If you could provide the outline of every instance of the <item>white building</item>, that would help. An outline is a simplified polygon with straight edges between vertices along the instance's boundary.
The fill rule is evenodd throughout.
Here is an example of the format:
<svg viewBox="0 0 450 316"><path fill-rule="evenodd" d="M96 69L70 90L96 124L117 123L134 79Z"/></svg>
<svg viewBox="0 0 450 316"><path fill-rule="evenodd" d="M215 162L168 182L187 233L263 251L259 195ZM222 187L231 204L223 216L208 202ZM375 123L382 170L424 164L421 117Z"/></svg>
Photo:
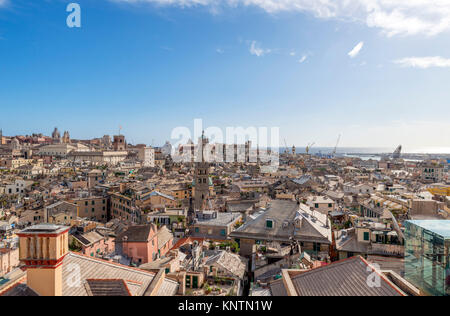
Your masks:
<svg viewBox="0 0 450 316"><path fill-rule="evenodd" d="M420 168L421 180L424 182L430 182L435 183L442 182L444 178L444 166L442 165L438 165L429 164L425 165L422 165Z"/></svg>
<svg viewBox="0 0 450 316"><path fill-rule="evenodd" d="M9 184L5 186L5 194L23 194L25 189L29 187L33 184L33 181L20 180L16 179L14 183L15 184Z"/></svg>
<svg viewBox="0 0 450 316"><path fill-rule="evenodd" d="M375 192L376 191L376 187L372 185L366 184L356 184L352 182L348 182L343 184L343 187L344 193L349 194L371 194Z"/></svg>
<svg viewBox="0 0 450 316"><path fill-rule="evenodd" d="M128 155L128 151L107 151L89 152L85 152L73 151L68 155L68 159L74 162L87 162L93 164L102 164L117 165L126 159Z"/></svg>
<svg viewBox="0 0 450 316"><path fill-rule="evenodd" d="M60 144L56 144L48 145L44 146L39 149L39 154L43 156L61 157L66 158L69 153L74 151L85 152L89 152L90 150L88 146L81 144L72 144L58 143Z"/></svg>
<svg viewBox="0 0 450 316"><path fill-rule="evenodd" d="M308 198L306 203L310 208L314 209L314 210L326 215L330 212L334 210L335 206L335 202L331 199L327 197L323 196L313 196Z"/></svg>
<svg viewBox="0 0 450 316"><path fill-rule="evenodd" d="M146 167L154 167L155 165L155 152L154 148L150 147L141 147L139 148L138 149L138 160L143 163L143 166Z"/></svg>

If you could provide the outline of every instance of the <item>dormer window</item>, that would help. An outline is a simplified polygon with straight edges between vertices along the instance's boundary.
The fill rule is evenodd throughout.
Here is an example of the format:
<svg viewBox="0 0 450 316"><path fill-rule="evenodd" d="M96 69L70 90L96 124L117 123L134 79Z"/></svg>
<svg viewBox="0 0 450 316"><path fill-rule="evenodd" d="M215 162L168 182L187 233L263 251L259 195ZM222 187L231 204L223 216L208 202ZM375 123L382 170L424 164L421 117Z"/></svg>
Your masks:
<svg viewBox="0 0 450 316"><path fill-rule="evenodd" d="M271 219L266 219L266 228L270 228L269 229L273 228L273 220Z"/></svg>

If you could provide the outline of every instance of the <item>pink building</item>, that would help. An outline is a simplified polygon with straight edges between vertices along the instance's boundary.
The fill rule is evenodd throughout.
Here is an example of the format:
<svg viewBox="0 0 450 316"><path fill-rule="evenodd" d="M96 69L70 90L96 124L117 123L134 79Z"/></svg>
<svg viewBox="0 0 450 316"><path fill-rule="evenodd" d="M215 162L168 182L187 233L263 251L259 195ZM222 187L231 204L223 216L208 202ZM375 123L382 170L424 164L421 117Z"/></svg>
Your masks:
<svg viewBox="0 0 450 316"><path fill-rule="evenodd" d="M164 226L158 231L157 226L153 224L148 225L143 225L131 226L117 237L116 242L116 251L130 258L133 263L140 264L151 262L166 254L171 249L173 242L173 234Z"/></svg>
<svg viewBox="0 0 450 316"><path fill-rule="evenodd" d="M20 263L19 258L19 249L0 248L0 277L10 272L15 268L19 266Z"/></svg>
<svg viewBox="0 0 450 316"><path fill-rule="evenodd" d="M162 257L166 255L169 250L173 247L173 235L171 232L166 226L162 226L158 231L157 235L158 245L158 253L160 257Z"/></svg>
<svg viewBox="0 0 450 316"><path fill-rule="evenodd" d="M81 253L92 257L106 255L114 252L115 248L114 238L108 236L104 236L96 231L92 231L85 233L77 233L70 235L69 240L69 246L74 247L81 249Z"/></svg>

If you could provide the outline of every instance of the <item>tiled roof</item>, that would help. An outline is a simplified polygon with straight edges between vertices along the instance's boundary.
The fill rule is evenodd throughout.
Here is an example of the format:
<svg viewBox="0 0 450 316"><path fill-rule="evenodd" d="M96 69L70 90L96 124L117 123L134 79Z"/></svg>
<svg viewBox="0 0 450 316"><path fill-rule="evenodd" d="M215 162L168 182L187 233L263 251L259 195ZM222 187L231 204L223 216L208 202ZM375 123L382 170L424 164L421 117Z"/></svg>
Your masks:
<svg viewBox="0 0 450 316"><path fill-rule="evenodd" d="M0 296L26 296L37 296L39 295L35 292L25 284L21 283L17 283L17 284L13 286L3 293L0 292Z"/></svg>
<svg viewBox="0 0 450 316"><path fill-rule="evenodd" d="M311 180L311 177L307 175L303 175L305 176L301 176L300 178L292 179L292 183L293 182L297 184L302 185L306 183L310 180Z"/></svg>
<svg viewBox="0 0 450 316"><path fill-rule="evenodd" d="M226 251L220 251L220 252L208 258L205 263L206 266L210 266L215 264L220 266L220 268L227 271L233 275L240 278L244 277L246 271L247 261L243 258L236 254L233 254Z"/></svg>
<svg viewBox="0 0 450 316"><path fill-rule="evenodd" d="M353 233L346 237L343 237L337 240L336 241L336 249L339 251L344 251L358 253L366 254L368 252L370 244L368 243L358 242L356 235Z"/></svg>
<svg viewBox="0 0 450 316"><path fill-rule="evenodd" d="M90 296L132 296L124 280L118 279L99 279L101 280L93 279L87 279L86 282L86 289Z"/></svg>
<svg viewBox="0 0 450 316"><path fill-rule="evenodd" d="M124 286L119 284L120 282L124 283L131 296L144 296L155 276L155 273L150 272L95 258L88 257L80 254L70 252L64 257L62 268L63 285L62 292L63 296L81 296L98 295L108 292L108 295L117 295L111 293L124 293ZM26 278L25 272L23 272L24 276L19 278L4 291L0 291L0 296L28 296L37 295L25 284ZM165 277L155 296L172 296L177 293L179 285L176 281L166 278ZM112 282L108 286L106 282ZM78 278L73 277L78 274Z"/></svg>
<svg viewBox="0 0 450 316"><path fill-rule="evenodd" d="M90 279L102 280L107 279L120 279L125 281L130 291L131 295L136 296L142 296L153 279L156 274L118 264L73 253L69 253L64 259L63 264L63 296L84 296L88 295L84 282ZM170 296L176 294L178 287L178 283L168 279L164 279L163 284L158 292L158 296ZM79 267L81 284L73 284L65 281L72 277L74 272L74 267Z"/></svg>
<svg viewBox="0 0 450 316"><path fill-rule="evenodd" d="M152 192L148 195L151 196L160 196L170 200L176 200L173 197L168 195L155 190L155 191Z"/></svg>
<svg viewBox="0 0 450 316"><path fill-rule="evenodd" d="M293 236L299 240L312 241L331 244L331 228L327 227L327 216L318 212L310 211L306 205L298 204L294 201L282 200L273 200L268 210L255 218L249 221L230 234L234 238L250 238L268 240L274 240L287 241ZM303 218L301 228L296 228L294 224L296 218ZM267 227L266 220L272 220L273 225L271 229Z"/></svg>
<svg viewBox="0 0 450 316"><path fill-rule="evenodd" d="M145 242L149 240L150 233L152 228L155 229L156 225L137 225L135 226L131 226L127 228L127 230L119 234L116 240L116 242L122 242L124 239L125 236L127 240L129 242Z"/></svg>
<svg viewBox="0 0 450 316"><path fill-rule="evenodd" d="M73 237L80 241L83 245L87 246L94 243L99 241L103 239L104 237L98 233L94 231L90 231L92 232L85 233L81 233L77 232L73 234Z"/></svg>
<svg viewBox="0 0 450 316"><path fill-rule="evenodd" d="M273 281L269 283L269 285L272 296L288 296L287 292L283 283L282 279L278 279L280 280Z"/></svg>
<svg viewBox="0 0 450 316"><path fill-rule="evenodd" d="M162 226L159 230L157 234L158 238L158 249L160 249L171 239L173 239L173 235L169 229L165 226Z"/></svg>
<svg viewBox="0 0 450 316"><path fill-rule="evenodd" d="M363 259L359 256L343 260L291 277L292 282L298 295L301 296L402 296L406 295L397 288Z"/></svg>

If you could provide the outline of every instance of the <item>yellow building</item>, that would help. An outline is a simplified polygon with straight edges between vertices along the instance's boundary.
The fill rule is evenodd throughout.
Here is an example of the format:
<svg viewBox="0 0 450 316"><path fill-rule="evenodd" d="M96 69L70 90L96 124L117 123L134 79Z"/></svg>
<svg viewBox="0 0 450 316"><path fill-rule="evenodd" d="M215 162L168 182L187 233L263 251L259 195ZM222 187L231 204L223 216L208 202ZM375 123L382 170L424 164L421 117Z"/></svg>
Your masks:
<svg viewBox="0 0 450 316"><path fill-rule="evenodd" d="M440 186L438 186L428 187L427 190L428 191L434 195L450 196L450 186L444 185Z"/></svg>

